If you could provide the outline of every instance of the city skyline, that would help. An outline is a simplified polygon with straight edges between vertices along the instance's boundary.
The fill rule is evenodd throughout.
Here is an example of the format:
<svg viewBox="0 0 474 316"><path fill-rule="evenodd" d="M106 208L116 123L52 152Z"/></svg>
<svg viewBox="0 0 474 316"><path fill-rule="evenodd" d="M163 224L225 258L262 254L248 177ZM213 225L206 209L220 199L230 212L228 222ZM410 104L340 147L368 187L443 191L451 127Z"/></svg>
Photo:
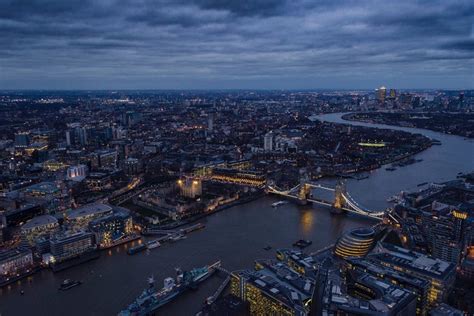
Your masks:
<svg viewBox="0 0 474 316"><path fill-rule="evenodd" d="M373 89L381 85L403 89L470 89L474 88L472 51L474 46L472 22L474 7L469 1L399 2L390 4L367 1L360 2L346 1L331 2L289 1L278 0L257 2L243 1L157 1L123 2L110 1L97 4L90 1L49 1L45 3L37 1L5 2L0 5L0 38L3 44L0 50L0 89L274 89Z"/></svg>

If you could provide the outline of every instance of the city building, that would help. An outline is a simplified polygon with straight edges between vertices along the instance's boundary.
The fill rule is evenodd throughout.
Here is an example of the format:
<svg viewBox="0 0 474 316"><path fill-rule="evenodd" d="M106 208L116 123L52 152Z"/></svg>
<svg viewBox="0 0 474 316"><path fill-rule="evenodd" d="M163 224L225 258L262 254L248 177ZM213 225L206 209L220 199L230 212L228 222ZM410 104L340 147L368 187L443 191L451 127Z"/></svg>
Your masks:
<svg viewBox="0 0 474 316"><path fill-rule="evenodd" d="M277 259L285 263L291 268L300 274L310 277L315 277L317 273L317 264L314 259L310 256L300 251L292 249L278 249L276 252Z"/></svg>
<svg viewBox="0 0 474 316"><path fill-rule="evenodd" d="M15 138L14 143L16 148L25 148L29 146L30 142L30 134L27 132L23 132L15 134Z"/></svg>
<svg viewBox="0 0 474 316"><path fill-rule="evenodd" d="M397 91L394 89L390 89L389 93L389 97L392 99L396 99L397 95Z"/></svg>
<svg viewBox="0 0 474 316"><path fill-rule="evenodd" d="M127 175L136 175L140 173L141 171L141 164L139 159L128 157L124 162L124 170Z"/></svg>
<svg viewBox="0 0 474 316"><path fill-rule="evenodd" d="M213 113L209 113L208 116L208 121L207 128L208 132L212 132L214 127L214 115Z"/></svg>
<svg viewBox="0 0 474 316"><path fill-rule="evenodd" d="M91 156L91 165L93 169L115 169L117 166L117 152L114 150L109 150L105 149L103 150L98 150L94 152Z"/></svg>
<svg viewBox="0 0 474 316"><path fill-rule="evenodd" d="M430 284L428 295L428 302L429 308L444 301L447 297L455 281L456 265L431 256L387 243L377 245L379 246L366 257L370 260L377 261L383 265L391 268L397 271L420 278L428 280Z"/></svg>
<svg viewBox="0 0 474 316"><path fill-rule="evenodd" d="M87 177L85 181L87 186L90 190L97 191L101 191L105 190L110 189L112 184L112 180L110 174L103 172L91 172Z"/></svg>
<svg viewBox="0 0 474 316"><path fill-rule="evenodd" d="M33 268L33 255L31 250L26 248L16 248L12 249L0 250L0 276L7 277L14 276L27 270Z"/></svg>
<svg viewBox="0 0 474 316"><path fill-rule="evenodd" d="M264 150L265 152L269 152L273 151L274 139L274 133L272 132L268 132L264 137Z"/></svg>
<svg viewBox="0 0 474 316"><path fill-rule="evenodd" d="M41 197L58 195L60 193L60 189L57 187L55 183L51 182L45 182L47 181L32 185L26 188L24 191L25 194L34 197Z"/></svg>
<svg viewBox="0 0 474 316"><path fill-rule="evenodd" d="M33 245L36 239L41 236L46 235L50 235L56 232L59 227L58 220L54 217L50 215L41 215L33 218L29 220L21 226L21 233L24 238L32 245Z"/></svg>
<svg viewBox="0 0 474 316"><path fill-rule="evenodd" d="M113 214L113 208L108 205L97 203L92 204L88 204L73 210L68 211L65 216L68 224L75 230L80 230L84 229L88 227L89 222L98 218Z"/></svg>
<svg viewBox="0 0 474 316"><path fill-rule="evenodd" d="M416 315L426 315L428 311L428 297L430 285L429 281L425 279L403 273L383 265L379 262L374 260L370 260L366 258L362 259L350 258L345 260L344 268L349 271L356 271L360 273L367 273L382 280L389 282L390 284L394 284L412 293L416 296Z"/></svg>
<svg viewBox="0 0 474 316"><path fill-rule="evenodd" d="M87 175L87 170L88 172L87 166L81 164L81 165L74 166L70 166L67 170L67 179L75 181L82 181Z"/></svg>
<svg viewBox="0 0 474 316"><path fill-rule="evenodd" d="M74 124L70 124L71 129L70 129L65 132L66 140L66 145L69 146L85 146L89 144L88 140L87 129L84 127L80 127L82 126L78 123L72 123Z"/></svg>
<svg viewBox="0 0 474 316"><path fill-rule="evenodd" d="M377 101L381 102L379 103L384 103L385 101L386 95L386 91L387 91L386 87L382 86L375 90L375 92Z"/></svg>
<svg viewBox="0 0 474 316"><path fill-rule="evenodd" d="M258 171L242 170L227 168L213 168L210 178L214 181L244 185L249 186L260 187L264 186L266 182L266 178L263 173Z"/></svg>
<svg viewBox="0 0 474 316"><path fill-rule="evenodd" d="M374 244L375 240L375 231L371 228L356 228L346 233L341 237L339 239L336 244L334 254L342 258L357 257L363 257L370 251Z"/></svg>
<svg viewBox="0 0 474 316"><path fill-rule="evenodd" d="M463 312L444 303L443 303L438 306L430 311L429 315L432 316L463 316L467 315Z"/></svg>
<svg viewBox="0 0 474 316"><path fill-rule="evenodd" d="M107 248L115 245L127 239L130 235L134 233L132 217L126 209L121 208L116 210L113 214L93 220L89 224L89 228L94 234L97 245L101 248Z"/></svg>
<svg viewBox="0 0 474 316"><path fill-rule="evenodd" d="M255 315L294 315L301 316L310 314L311 300L315 287L314 280L301 275L282 262L267 260L267 261L256 261L256 270L243 270L233 272L231 276L231 293L246 302L250 303L250 314Z"/></svg>
<svg viewBox="0 0 474 316"><path fill-rule="evenodd" d="M404 289L393 284L371 275L363 273L354 273L347 277L347 290L350 297L359 300L359 304L348 304L344 300L351 301L346 297L334 292L331 298L336 304L338 310L357 315L370 315L375 313L377 315L395 315L399 316L410 315L415 315L416 311L416 296L408 290Z"/></svg>
<svg viewBox="0 0 474 316"><path fill-rule="evenodd" d="M183 179L179 179L178 182L178 186L180 190L180 194L183 196L190 198L195 198L202 195L202 181L198 178L186 177Z"/></svg>
<svg viewBox="0 0 474 316"><path fill-rule="evenodd" d="M44 256L48 258L48 262L54 263L58 263L69 259L77 257L85 253L92 251L96 249L94 238L94 234L90 232L82 231L70 232L72 231L67 231L62 233L57 234L50 238L50 252L51 256Z"/></svg>

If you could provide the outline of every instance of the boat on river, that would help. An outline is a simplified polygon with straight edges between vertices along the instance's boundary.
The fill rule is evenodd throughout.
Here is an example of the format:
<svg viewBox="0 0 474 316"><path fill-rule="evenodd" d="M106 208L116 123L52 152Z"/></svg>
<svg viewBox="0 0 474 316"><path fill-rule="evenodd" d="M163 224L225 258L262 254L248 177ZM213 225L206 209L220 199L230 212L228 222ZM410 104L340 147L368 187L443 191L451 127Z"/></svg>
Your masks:
<svg viewBox="0 0 474 316"><path fill-rule="evenodd" d="M157 248L161 246L160 242L158 240L155 240L148 242L146 246L147 246L147 249L153 249Z"/></svg>
<svg viewBox="0 0 474 316"><path fill-rule="evenodd" d="M59 290L65 291L77 286L81 285L83 283L80 281L73 280L69 279L65 279L61 284L59 288Z"/></svg>
<svg viewBox="0 0 474 316"><path fill-rule="evenodd" d="M286 201L280 201L273 203L270 205L274 208L276 208L283 205L289 203Z"/></svg>
<svg viewBox="0 0 474 316"><path fill-rule="evenodd" d="M177 267L176 271L177 275L176 278L168 277L164 279L164 286L160 289L156 289L154 284L155 282L153 277L148 278L148 287L128 306L117 315L122 316L143 316L152 314L159 308L170 302L181 294L190 289L195 289L197 285L211 276L221 265L220 260L210 265L199 268L195 268L189 271L183 271Z"/></svg>

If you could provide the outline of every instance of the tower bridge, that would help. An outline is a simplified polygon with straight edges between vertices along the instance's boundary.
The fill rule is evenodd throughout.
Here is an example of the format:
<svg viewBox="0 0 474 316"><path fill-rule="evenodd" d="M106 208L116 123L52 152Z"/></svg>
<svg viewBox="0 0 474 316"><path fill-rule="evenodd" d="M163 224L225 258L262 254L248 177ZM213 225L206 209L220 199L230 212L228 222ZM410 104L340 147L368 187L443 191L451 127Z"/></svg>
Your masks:
<svg viewBox="0 0 474 316"><path fill-rule="evenodd" d="M269 193L279 195L288 198L296 200L301 204L313 203L330 207L337 212L342 212L344 211L371 218L381 220L386 212L382 211L373 211L360 206L351 196L346 190L344 182L338 182L334 188L322 184L310 182L306 179L303 179L299 184L292 188L287 190L282 190L270 183L266 185L266 192ZM328 201L322 198L318 198L312 194L312 189L319 189L334 192L334 201Z"/></svg>

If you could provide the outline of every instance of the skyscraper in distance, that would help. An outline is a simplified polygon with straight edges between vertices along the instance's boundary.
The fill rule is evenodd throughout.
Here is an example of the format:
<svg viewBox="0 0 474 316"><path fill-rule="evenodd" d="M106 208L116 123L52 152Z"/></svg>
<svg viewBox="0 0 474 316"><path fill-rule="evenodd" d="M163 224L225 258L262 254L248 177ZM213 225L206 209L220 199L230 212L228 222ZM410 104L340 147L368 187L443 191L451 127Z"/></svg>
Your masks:
<svg viewBox="0 0 474 316"><path fill-rule="evenodd" d="M384 86L382 86L377 89L376 90L375 95L376 93L376 99L381 103L383 103L385 101L386 93L386 87Z"/></svg>

